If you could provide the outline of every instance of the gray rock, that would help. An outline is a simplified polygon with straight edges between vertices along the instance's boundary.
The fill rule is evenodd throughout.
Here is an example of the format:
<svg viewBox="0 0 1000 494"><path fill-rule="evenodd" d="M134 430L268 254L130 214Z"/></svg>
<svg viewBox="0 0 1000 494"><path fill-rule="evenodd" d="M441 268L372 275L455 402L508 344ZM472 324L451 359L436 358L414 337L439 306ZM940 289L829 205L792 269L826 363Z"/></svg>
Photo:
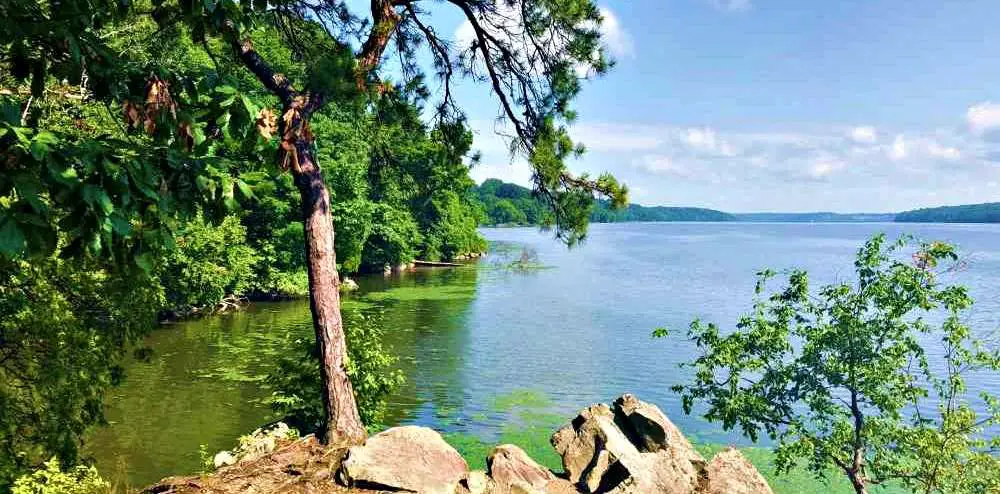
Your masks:
<svg viewBox="0 0 1000 494"><path fill-rule="evenodd" d="M216 469L226 466L233 465L237 462L237 458L233 454L228 451L223 451L216 454L213 459L213 463Z"/></svg>
<svg viewBox="0 0 1000 494"><path fill-rule="evenodd" d="M541 494L545 492L545 487L557 478L552 472L539 465L517 446L507 444L498 446L491 451L487 459L488 476L493 480L488 493L493 494L509 494L514 492L535 493Z"/></svg>
<svg viewBox="0 0 1000 494"><path fill-rule="evenodd" d="M427 494L454 494L460 483L469 476L468 465L458 452L444 441L438 433L428 428L412 426L391 428L369 438L364 445L351 447L339 470L340 481L349 486L363 487L375 490L406 491Z"/></svg>
<svg viewBox="0 0 1000 494"><path fill-rule="evenodd" d="M737 450L732 447L715 455L706 467L706 482L700 494L773 494L772 490L757 469Z"/></svg>
<svg viewBox="0 0 1000 494"><path fill-rule="evenodd" d="M570 481L583 491L590 493L641 494L659 492L683 494L693 493L698 487L705 461L694 449L659 409L630 395L626 395L616 400L613 409L603 404L595 405L583 410L578 417L553 435L551 442L561 456Z"/></svg>

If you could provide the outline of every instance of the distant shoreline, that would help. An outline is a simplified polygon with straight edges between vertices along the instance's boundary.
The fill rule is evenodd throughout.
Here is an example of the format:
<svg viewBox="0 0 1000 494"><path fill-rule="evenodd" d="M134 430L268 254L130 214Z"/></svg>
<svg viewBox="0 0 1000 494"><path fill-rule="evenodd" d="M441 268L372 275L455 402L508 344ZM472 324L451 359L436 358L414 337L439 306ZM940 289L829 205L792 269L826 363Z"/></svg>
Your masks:
<svg viewBox="0 0 1000 494"><path fill-rule="evenodd" d="M645 206L633 203L618 209L612 208L607 200L595 200L590 217L592 223L652 222L749 222L772 223L939 223L972 224L1000 223L1000 202L915 209L896 213L838 213L826 211L794 213L768 212L733 213L707 208L667 206ZM534 196L531 190L516 184L506 183L496 179L489 179L472 189L484 206L486 220L483 224L502 224L537 225L546 221L547 207Z"/></svg>

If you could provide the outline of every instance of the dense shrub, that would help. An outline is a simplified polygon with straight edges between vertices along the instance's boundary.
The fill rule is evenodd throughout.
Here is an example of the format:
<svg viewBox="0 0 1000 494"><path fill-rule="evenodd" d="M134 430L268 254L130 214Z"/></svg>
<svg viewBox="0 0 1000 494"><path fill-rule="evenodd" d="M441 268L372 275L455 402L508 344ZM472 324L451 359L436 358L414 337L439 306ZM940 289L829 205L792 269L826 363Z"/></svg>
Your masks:
<svg viewBox="0 0 1000 494"><path fill-rule="evenodd" d="M371 431L381 429L386 397L403 382L403 375L397 370L390 370L397 359L382 347L382 330L378 317L368 316L355 311L344 310L343 315L349 355L348 369L362 420ZM266 380L267 384L273 388L272 394L266 401L276 412L284 416L289 423L303 432L316 431L322 423L324 415L322 402L318 350L314 339L296 339L287 346L293 349L290 353L280 358Z"/></svg>
<svg viewBox="0 0 1000 494"><path fill-rule="evenodd" d="M12 494L104 494L110 491L110 484L102 478L94 467L78 466L66 471L61 470L59 462L55 457L44 463L44 467L30 474L20 477L13 485Z"/></svg>
<svg viewBox="0 0 1000 494"><path fill-rule="evenodd" d="M65 465L77 461L80 438L89 427L103 423L103 399L107 388L121 381L123 374L119 363L127 347L148 332L163 301L161 289L141 272L113 271L91 262L61 260L55 257L22 261L0 261L0 414L0 492L4 491L17 476L56 455Z"/></svg>
<svg viewBox="0 0 1000 494"><path fill-rule="evenodd" d="M257 253L247 244L246 231L236 216L228 216L215 226L199 214L191 221L185 224L175 239L175 248L167 251L160 276L169 304L172 308L211 307L218 303L228 294L243 295L250 289L253 281L253 268L257 260Z"/></svg>

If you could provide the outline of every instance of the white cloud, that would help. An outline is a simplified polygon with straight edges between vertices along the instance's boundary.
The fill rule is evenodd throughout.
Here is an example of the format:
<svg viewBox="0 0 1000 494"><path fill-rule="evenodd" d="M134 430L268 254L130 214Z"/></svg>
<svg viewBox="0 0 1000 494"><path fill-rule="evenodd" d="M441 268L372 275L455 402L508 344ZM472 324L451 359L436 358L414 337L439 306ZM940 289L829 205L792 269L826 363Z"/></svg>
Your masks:
<svg viewBox="0 0 1000 494"><path fill-rule="evenodd" d="M823 179L840 170L844 169L846 165L843 161L829 157L821 157L813 160L807 172L810 177L814 179Z"/></svg>
<svg viewBox="0 0 1000 494"><path fill-rule="evenodd" d="M996 104L988 101L971 106L966 113L966 120L970 130L976 134L981 134L985 131L1000 127L1000 104Z"/></svg>
<svg viewBox="0 0 1000 494"><path fill-rule="evenodd" d="M641 168L651 173L661 175L688 176L691 175L687 170L679 166L669 156L653 155L647 155L638 160L637 165Z"/></svg>
<svg viewBox="0 0 1000 494"><path fill-rule="evenodd" d="M851 130L850 136L853 141L860 144L871 144L877 142L877 133L875 128L871 126L858 126Z"/></svg>
<svg viewBox="0 0 1000 494"><path fill-rule="evenodd" d="M635 56L635 48L633 39L629 33L625 31L618 18L611 10L605 7L601 7L600 11L602 18L602 22L600 29L603 41L609 52L614 56L620 58L631 58Z"/></svg>
<svg viewBox="0 0 1000 494"><path fill-rule="evenodd" d="M681 138L684 143L691 148L698 151L723 156L735 156L736 152L732 145L718 138L716 132L712 129L708 127L701 128L693 127L687 129L682 133Z"/></svg>
<svg viewBox="0 0 1000 494"><path fill-rule="evenodd" d="M890 159L897 161L904 159L907 155L907 147L903 134L898 134L894 139L892 144L888 151L888 155Z"/></svg>
<svg viewBox="0 0 1000 494"><path fill-rule="evenodd" d="M961 158L961 151L954 147L944 146L932 141L927 145L927 152L933 157L951 161L955 161Z"/></svg>
<svg viewBox="0 0 1000 494"><path fill-rule="evenodd" d="M752 8L752 4L751 0L710 0L710 4L717 10L724 12L742 12L750 10Z"/></svg>

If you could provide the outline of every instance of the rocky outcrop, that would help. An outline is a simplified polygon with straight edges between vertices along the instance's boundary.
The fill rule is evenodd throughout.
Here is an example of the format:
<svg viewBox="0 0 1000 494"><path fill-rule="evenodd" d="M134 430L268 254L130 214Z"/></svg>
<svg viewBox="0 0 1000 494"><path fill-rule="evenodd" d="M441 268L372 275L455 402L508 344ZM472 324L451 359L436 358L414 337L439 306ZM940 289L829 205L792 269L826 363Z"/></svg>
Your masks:
<svg viewBox="0 0 1000 494"><path fill-rule="evenodd" d="M719 477L712 483L706 461L658 408L626 393L610 406L601 404L593 405L583 410L572 422L555 433L550 441L561 456L568 480L584 493L641 494L650 493L701 494L713 485L725 487L733 460L725 459L717 467ZM739 470L749 478L762 480L758 472L747 463L739 467L749 466L749 470ZM747 493L770 493L751 489Z"/></svg>
<svg viewBox="0 0 1000 494"><path fill-rule="evenodd" d="M558 477L549 470L539 465L517 446L507 444L499 446L493 449L487 458L488 478L486 494L560 494L577 492L570 482Z"/></svg>
<svg viewBox="0 0 1000 494"><path fill-rule="evenodd" d="M734 448L731 448L716 454L706 468L706 481L701 492L705 494L772 494L772 491L764 478L746 458L743 454Z"/></svg>
<svg viewBox="0 0 1000 494"><path fill-rule="evenodd" d="M470 472L466 461L433 430L416 426L396 427L370 437L363 445L350 447L323 447L311 436L293 442L283 428L253 433L230 457L216 458L218 463L236 462L209 475L167 479L143 492L151 494L209 493L224 494L240 492L269 493L351 494L403 492L433 494L773 494L766 481L738 450L727 449L706 462L668 418L655 406L625 394L611 405L597 404L583 409L578 416L551 437L552 444L561 456L565 472L557 474L538 464L516 445L501 445L493 449L487 459L487 471Z"/></svg>
<svg viewBox="0 0 1000 494"><path fill-rule="evenodd" d="M455 494L460 482L468 477L469 471L467 463L456 450L446 443L438 433L428 428L412 426L391 428L371 437L362 445L350 448L341 465L338 478L344 485L379 490L410 492L430 494Z"/></svg>

